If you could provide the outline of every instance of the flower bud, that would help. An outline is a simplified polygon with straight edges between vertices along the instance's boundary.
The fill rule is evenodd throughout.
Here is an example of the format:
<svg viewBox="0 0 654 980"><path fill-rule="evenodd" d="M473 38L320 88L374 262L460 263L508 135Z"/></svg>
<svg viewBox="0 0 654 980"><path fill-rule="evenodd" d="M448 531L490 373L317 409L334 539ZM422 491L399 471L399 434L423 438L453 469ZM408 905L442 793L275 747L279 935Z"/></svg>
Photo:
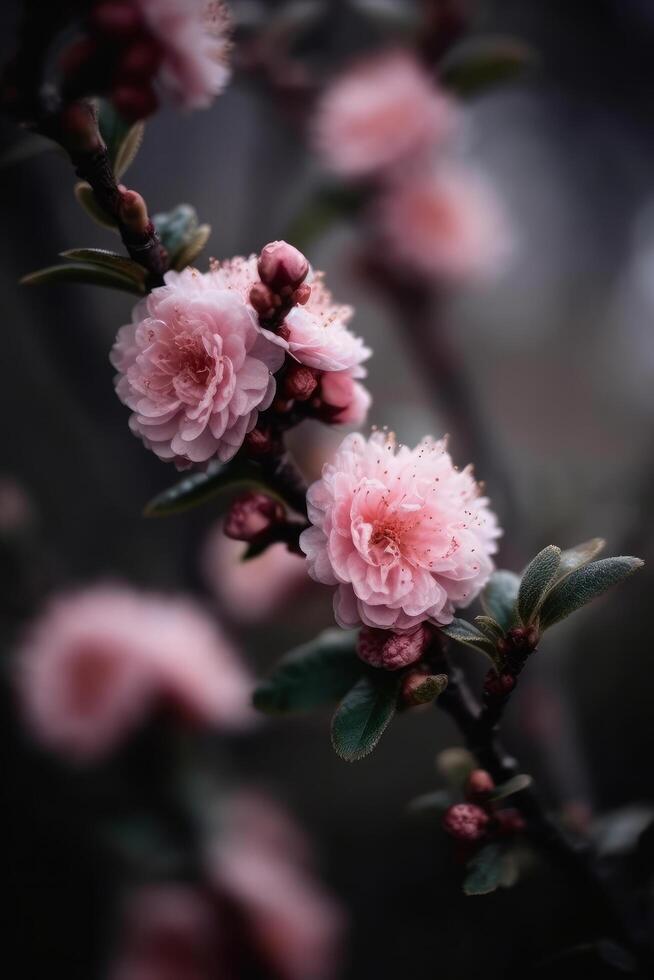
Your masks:
<svg viewBox="0 0 654 980"><path fill-rule="evenodd" d="M527 654L534 650L540 638L538 629L534 625L527 627L515 627L508 632L506 637L512 649L515 651Z"/></svg>
<svg viewBox="0 0 654 980"><path fill-rule="evenodd" d="M441 694L447 685L448 679L446 674L431 675L419 670L411 670L403 679L400 696L400 701L403 706L410 707L431 703Z"/></svg>
<svg viewBox="0 0 654 980"><path fill-rule="evenodd" d="M120 211L120 218L124 225L131 231L139 235L144 235L148 233L150 225L150 221L144 199L138 192L131 190L123 189L121 194Z"/></svg>
<svg viewBox="0 0 654 980"><path fill-rule="evenodd" d="M119 84L111 94L111 99L117 111L129 122L135 122L146 118L154 113L158 106L158 99L151 85L147 84Z"/></svg>
<svg viewBox="0 0 654 980"><path fill-rule="evenodd" d="M485 835L489 819L488 814L480 807L471 803L463 803L450 806L443 817L442 822L443 829L457 840L473 842L479 840Z"/></svg>
<svg viewBox="0 0 654 980"><path fill-rule="evenodd" d="M516 679L511 673L505 672L498 674L491 670L486 676L484 684L484 692L489 695L495 697L500 697L507 696L514 688L516 684Z"/></svg>
<svg viewBox="0 0 654 980"><path fill-rule="evenodd" d="M278 293L285 289L296 290L306 277L309 271L309 262L301 252L289 244L283 241L276 241L265 246L260 255L258 263L258 270L262 282Z"/></svg>
<svg viewBox="0 0 654 980"><path fill-rule="evenodd" d="M274 525L281 523L285 518L285 511L283 505L278 501L263 493L257 492L248 492L237 498L232 504L225 520L223 529L226 536L233 539L250 543L259 538Z"/></svg>
<svg viewBox="0 0 654 980"><path fill-rule="evenodd" d="M357 653L362 660L372 666L392 670L398 670L420 659L429 641L429 635L423 626L419 625L409 632L398 634L390 633L386 630L376 629L364 626L360 631L357 643Z"/></svg>
<svg viewBox="0 0 654 980"><path fill-rule="evenodd" d="M138 33L142 27L142 21L138 6L128 0L107 0L94 6L90 15L90 26L97 32L117 41L124 41Z"/></svg>
<svg viewBox="0 0 654 980"><path fill-rule="evenodd" d="M306 305L311 296L312 291L310 286L306 283L302 283L294 292L293 297L295 304L303 306Z"/></svg>
<svg viewBox="0 0 654 980"><path fill-rule="evenodd" d="M476 769L471 772L466 780L465 791L466 799L472 802L479 802L488 799L495 787L495 783L492 777L486 770L480 769Z"/></svg>
<svg viewBox="0 0 654 980"><path fill-rule="evenodd" d="M289 398L301 401L306 401L311 398L318 385L318 381L317 372L313 369L300 364L292 364L289 368L285 376L283 384L283 393Z"/></svg>
<svg viewBox="0 0 654 980"><path fill-rule="evenodd" d="M116 72L116 76L121 82L142 81L147 81L153 77L160 64L162 56L161 47L151 38L141 38L131 44L120 60Z"/></svg>
<svg viewBox="0 0 654 980"><path fill-rule="evenodd" d="M248 455L255 457L260 457L269 455L272 451L275 443L272 434L269 429L265 428L256 427L244 437L244 447Z"/></svg>
<svg viewBox="0 0 654 980"><path fill-rule="evenodd" d="M275 296L265 284L258 282L253 285L250 291L249 298L250 303L261 319L267 319L273 315L275 308Z"/></svg>
<svg viewBox="0 0 654 980"><path fill-rule="evenodd" d="M493 819L496 831L499 836L511 836L523 832L526 827L526 821L520 812L514 808L506 808L496 812Z"/></svg>

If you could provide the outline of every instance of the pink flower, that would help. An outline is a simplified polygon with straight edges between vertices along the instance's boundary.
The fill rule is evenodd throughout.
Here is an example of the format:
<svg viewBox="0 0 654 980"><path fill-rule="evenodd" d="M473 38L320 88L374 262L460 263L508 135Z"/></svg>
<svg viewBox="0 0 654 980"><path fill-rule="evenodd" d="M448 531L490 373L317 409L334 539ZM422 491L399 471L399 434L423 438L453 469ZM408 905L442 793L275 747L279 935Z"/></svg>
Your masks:
<svg viewBox="0 0 654 980"><path fill-rule="evenodd" d="M359 381L355 380L351 372L347 371L325 373L322 377L320 396L322 401L328 409L330 414L329 420L332 424L355 425L363 425L367 416L372 400L368 391Z"/></svg>
<svg viewBox="0 0 654 980"><path fill-rule="evenodd" d="M54 599L33 626L17 656L18 690L27 722L35 738L52 749L81 761L95 759L109 752L146 718L156 702L165 701L196 723L233 728L246 724L251 717L249 706L251 683L226 641L202 611L187 600L139 593L120 586L100 586Z"/></svg>
<svg viewBox="0 0 654 980"><path fill-rule="evenodd" d="M489 185L477 175L464 170L442 167L438 169L414 172L392 183L378 204L377 218L381 235L391 254L408 268L424 276L457 281L487 277L499 273L511 249L510 232L499 203Z"/></svg>
<svg viewBox="0 0 654 980"><path fill-rule="evenodd" d="M188 109L207 108L227 84L230 74L227 62L230 47L229 34L229 16L225 5L218 0L135 0L150 33L160 46L162 59L157 78L163 91L176 106Z"/></svg>
<svg viewBox="0 0 654 980"><path fill-rule="evenodd" d="M246 562L242 558L247 546L241 542L231 540L224 535L222 523L218 523L209 532L203 549L201 562L203 575L208 587L231 618L247 624L255 624L282 612L291 600L305 585L311 585L306 573L306 564L302 557L289 552L285 544L279 543L270 546L259 556Z"/></svg>
<svg viewBox="0 0 654 980"><path fill-rule="evenodd" d="M204 275L191 268L181 273L167 272L164 284L135 306L131 323L121 328L112 352L112 363L119 372L115 386L119 397L133 412L129 427L163 460L174 460L179 466L205 462L216 456L224 462L235 456L246 435L256 424L258 412L270 406L276 389L272 374L282 366L284 351L261 334L253 311L235 291L220 286L211 273Z"/></svg>
<svg viewBox="0 0 654 980"><path fill-rule="evenodd" d="M341 911L315 880L307 863L308 846L303 836L286 815L262 796L243 794L232 799L223 814L222 832L209 854L210 873L217 887L236 903L241 910L252 943L269 967L270 973L281 980L329 980L336 975L344 922Z"/></svg>
<svg viewBox="0 0 654 980"><path fill-rule="evenodd" d="M332 462L324 466L321 478L308 489L309 518L313 526L302 533L300 544L308 559L310 575L318 582L337 586L334 602L336 620L344 629L364 625L401 632L410 630L425 620L439 625L451 622L455 608L470 604L490 577L499 529L487 499L482 496L469 468L456 470L443 442L426 438L413 450L396 446L393 435L375 431L367 441L360 433L346 436Z"/></svg>
<svg viewBox="0 0 654 980"><path fill-rule="evenodd" d="M329 87L319 104L314 122L314 145L326 167L343 177L358 178L382 171L423 153L447 139L455 128L457 116L451 101L437 89L434 83L411 53L403 51L389 51L362 61L346 72Z"/></svg>
<svg viewBox="0 0 654 980"><path fill-rule="evenodd" d="M109 974L110 980L212 980L216 975L216 925L210 906L189 886L169 884L143 886L131 896L125 911L125 934L119 955Z"/></svg>

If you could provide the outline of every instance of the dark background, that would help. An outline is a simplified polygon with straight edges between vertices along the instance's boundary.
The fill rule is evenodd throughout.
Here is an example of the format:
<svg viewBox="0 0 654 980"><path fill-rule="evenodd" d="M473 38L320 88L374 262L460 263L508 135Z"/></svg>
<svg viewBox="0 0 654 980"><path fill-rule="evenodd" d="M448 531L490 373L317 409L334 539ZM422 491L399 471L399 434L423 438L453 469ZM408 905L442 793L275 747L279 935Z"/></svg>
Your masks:
<svg viewBox="0 0 654 980"><path fill-rule="evenodd" d="M501 0L480 5L478 29L518 35L539 53L540 69L527 80L495 90L470 104L466 156L484 167L498 187L515 229L518 249L499 283L459 293L448 309L448 329L485 420L491 448L517 501L499 515L506 529L505 559L517 567L550 541L566 547L597 534L607 537L610 553L636 553L650 563L627 587L548 634L510 711L508 740L553 806L581 804L597 813L654 798L652 745L654 692L650 647L654 409L654 10L648 0ZM175 479L174 471L146 452L127 430L127 412L115 397L107 355L117 329L130 314L128 297L80 286L22 289L16 280L72 246L115 245L112 235L93 226L74 202L70 166L52 152L2 170L0 261L3 331L0 415L4 420L0 474L19 480L33 501L38 521L24 578L36 592L111 576L163 588L203 589L197 556L214 517L211 507L163 522L142 519L142 504ZM262 781L290 805L319 842L324 875L352 916L348 977L468 978L536 975L533 965L584 931L585 908L574 891L550 869L541 868L517 888L485 899L464 899L448 843L436 826L407 819L404 806L411 797L436 786L433 756L458 738L445 717L428 710L400 718L371 758L354 766L341 763L330 749L327 716L275 721L230 748L236 779ZM252 252L283 232L321 175L297 134L255 87L237 79L211 110L186 116L163 110L148 124L144 146L128 177L156 213L188 198L214 229L207 253L221 257ZM3 734L10 914L3 924L21 959L14 976L98 976L113 886L111 873L85 853L84 802L71 809L72 789L58 808L58 780L46 764L27 763L8 695ZM392 425L406 443L450 427L383 303L352 271L357 229L336 227L310 253L339 298L357 306L356 329L374 349L369 382L375 399L371 422ZM261 673L288 647L330 622L329 596L320 595L259 628L232 627L247 660ZM319 52L324 63L338 65L362 38L344 4L333 4L335 18ZM6 638L10 645L23 584L6 580ZM15 11L11 2L1 9L3 46L10 48ZM315 456L327 451L323 435L312 429ZM4 123L7 143L18 134Z"/></svg>

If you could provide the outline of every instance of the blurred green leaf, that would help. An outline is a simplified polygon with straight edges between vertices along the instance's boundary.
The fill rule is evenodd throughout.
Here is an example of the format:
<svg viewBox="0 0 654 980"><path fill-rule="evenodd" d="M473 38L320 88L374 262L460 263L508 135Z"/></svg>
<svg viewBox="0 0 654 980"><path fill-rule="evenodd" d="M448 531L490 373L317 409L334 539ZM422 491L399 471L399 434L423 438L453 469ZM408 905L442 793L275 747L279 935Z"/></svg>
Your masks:
<svg viewBox="0 0 654 980"><path fill-rule="evenodd" d="M481 848L467 864L467 871L463 886L466 896L490 894L497 889L501 883L504 871L502 847L496 843L489 843Z"/></svg>
<svg viewBox="0 0 654 980"><path fill-rule="evenodd" d="M514 623L515 609L520 583L520 577L511 571L499 570L493 573L481 596L481 604L487 614L498 622L503 631L507 631Z"/></svg>
<svg viewBox="0 0 654 980"><path fill-rule="evenodd" d="M145 288L138 285L133 278L107 268L102 267L94 263L72 262L64 264L57 265L38 270L23 277L20 282L25 285L37 285L69 282L103 286L124 291L141 296L145 294Z"/></svg>
<svg viewBox="0 0 654 980"><path fill-rule="evenodd" d="M625 580L644 564L641 559L630 556L620 556L600 560L577 569L569 574L551 589L544 602L540 612L540 622L542 630L548 628L601 595L612 586Z"/></svg>
<svg viewBox="0 0 654 980"><path fill-rule="evenodd" d="M443 85L463 98L479 94L496 85L514 80L524 75L527 69L533 69L537 63L537 56L533 49L519 39L501 36L470 37L455 46L444 58L440 66L440 77Z"/></svg>
<svg viewBox="0 0 654 980"><path fill-rule="evenodd" d="M76 184L74 188L74 194L79 204L96 223L103 227L113 231L118 231L116 222L111 215L104 211L98 203L91 187L88 183L81 181Z"/></svg>
<svg viewBox="0 0 654 980"><path fill-rule="evenodd" d="M254 705L258 710L268 713L282 713L308 710L337 702L348 692L361 676L364 667L356 652L356 632L331 629L321 633L313 640L288 653L276 666L271 675L257 686L253 698Z"/></svg>
<svg viewBox="0 0 654 980"><path fill-rule="evenodd" d="M227 463L211 462L204 472L191 474L153 498L145 507L144 514L148 517L164 517L184 512L202 504L218 495L246 489L259 489L284 502L277 491L265 484L260 467L250 461L237 457Z"/></svg>
<svg viewBox="0 0 654 980"><path fill-rule="evenodd" d="M162 212L154 215L152 219L161 242L168 252L172 264L178 255L192 240L198 228L198 219L196 209L191 205L183 202L167 212Z"/></svg>
<svg viewBox="0 0 654 980"><path fill-rule="evenodd" d="M494 801L498 801L520 792L532 785L532 777L526 774L517 774L495 788L490 795L490 799Z"/></svg>
<svg viewBox="0 0 654 980"><path fill-rule="evenodd" d="M517 603L518 613L523 625L529 625L534 621L550 585L555 579L561 561L561 549L551 544L537 554L527 567L522 577L518 594Z"/></svg>
<svg viewBox="0 0 654 980"><path fill-rule="evenodd" d="M379 670L367 672L345 696L338 707L332 721L332 744L337 754L346 761L354 761L362 759L373 751L395 713L401 678L397 673Z"/></svg>
<svg viewBox="0 0 654 980"><path fill-rule="evenodd" d="M406 810L411 814L422 815L442 815L455 801L454 796L446 790L439 790L433 792L422 794L410 801Z"/></svg>
<svg viewBox="0 0 654 980"><path fill-rule="evenodd" d="M176 256L172 265L176 271L180 271L192 264L197 257L205 247L211 234L211 226L208 224L202 224L196 229L187 245L183 246Z"/></svg>
<svg viewBox="0 0 654 980"><path fill-rule="evenodd" d="M559 581L572 571L589 563L604 549L606 542L601 538L595 538L567 550L562 551L561 556L561 560L555 582Z"/></svg>
<svg viewBox="0 0 654 980"><path fill-rule="evenodd" d="M79 248L64 251L59 254L66 259L95 265L118 273L131 279L145 291L145 282L147 275L146 269L130 258L107 250L92 248Z"/></svg>
<svg viewBox="0 0 654 980"><path fill-rule="evenodd" d="M477 768L477 763L473 754L463 747L450 747L440 752L436 759L436 768L450 786L456 789L460 789L472 771Z"/></svg>
<svg viewBox="0 0 654 980"><path fill-rule="evenodd" d="M145 127L143 122L138 122L131 126L118 148L113 165L115 176L119 181L131 165L137 154L143 142L144 132Z"/></svg>
<svg viewBox="0 0 654 980"><path fill-rule="evenodd" d="M111 164L114 169L122 146L133 128L133 124L124 119L111 102L99 97L96 101L98 126L102 137L106 145Z"/></svg>

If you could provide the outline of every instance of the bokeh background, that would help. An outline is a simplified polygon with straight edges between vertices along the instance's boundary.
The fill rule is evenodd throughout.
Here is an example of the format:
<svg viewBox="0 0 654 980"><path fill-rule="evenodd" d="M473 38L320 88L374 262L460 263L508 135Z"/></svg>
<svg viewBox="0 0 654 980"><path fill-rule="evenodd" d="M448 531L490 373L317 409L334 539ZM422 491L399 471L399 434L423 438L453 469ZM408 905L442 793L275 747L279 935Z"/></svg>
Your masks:
<svg viewBox="0 0 654 980"><path fill-rule="evenodd" d="M518 246L499 281L458 291L445 307L445 325L483 424L493 472L480 471L506 530L500 564L518 569L537 550L552 541L566 547L599 533L608 539L609 553L636 553L650 563L627 587L547 635L509 712L507 739L552 806L596 813L654 801L652 708L654 700L650 639L653 539L650 509L654 491L654 58L654 12L648 0L479 0L476 28L520 37L538 52L538 70L469 102L464 155L488 172L510 215ZM114 394L108 353L117 329L130 316L128 297L81 286L19 287L18 278L72 246L116 244L110 233L94 227L74 202L69 163L54 152L7 165L1 175L0 273L3 320L1 410L5 430L0 468L8 511L15 481L30 502L29 548L19 558L5 541L0 603L6 652L10 652L19 618L53 588L116 577L156 588L192 590L215 607L255 671L262 674L282 652L331 622L329 596L309 585L299 586L265 621L250 622L210 588L212 506L168 520L145 520L141 507L176 476L128 433L126 411ZM550 869L540 868L517 888L485 899L464 899L448 842L434 824L407 818L408 799L437 785L433 757L458 736L442 714L429 709L401 716L369 760L346 766L330 750L327 715L267 721L255 734L216 747L236 780L266 786L291 808L318 843L323 877L346 907L351 921L346 978L521 977L584 927L577 895ZM148 123L145 143L129 175L155 213L188 198L214 230L205 256L248 254L284 232L323 176L292 124L253 82L239 76L210 110L185 116L164 109ZM33 762L18 728L11 694L5 694L2 721L5 886L12 906L3 926L20 964L11 976L101 977L113 875L86 846L83 811L58 797L58 782L45 762ZM354 326L374 350L369 380L374 399L371 422L391 425L405 442L457 429L387 304L357 273L357 227L337 225L311 247L311 262L325 270L336 297L357 307ZM370 41L353 6L330 0L330 27L309 38L308 49L326 72ZM309 425L301 438L304 468L315 474L335 437ZM9 50L16 16L13 2L1 12L3 47ZM2 123L7 147L19 138L14 128Z"/></svg>

